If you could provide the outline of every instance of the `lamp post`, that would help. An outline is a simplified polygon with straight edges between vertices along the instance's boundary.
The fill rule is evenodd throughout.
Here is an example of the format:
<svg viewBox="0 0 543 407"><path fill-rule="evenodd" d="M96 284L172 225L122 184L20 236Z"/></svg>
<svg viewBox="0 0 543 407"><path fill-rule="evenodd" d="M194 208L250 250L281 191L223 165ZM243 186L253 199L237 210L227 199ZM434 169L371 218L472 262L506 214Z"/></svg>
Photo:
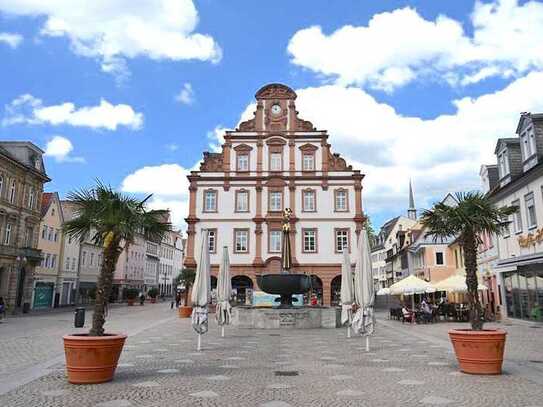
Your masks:
<svg viewBox="0 0 543 407"><path fill-rule="evenodd" d="M21 307L23 304L23 312L25 312L24 307L24 290L26 275L26 271L23 266L27 263L27 258L24 256L16 256L16 268L18 276L17 284L16 299L16 307Z"/></svg>

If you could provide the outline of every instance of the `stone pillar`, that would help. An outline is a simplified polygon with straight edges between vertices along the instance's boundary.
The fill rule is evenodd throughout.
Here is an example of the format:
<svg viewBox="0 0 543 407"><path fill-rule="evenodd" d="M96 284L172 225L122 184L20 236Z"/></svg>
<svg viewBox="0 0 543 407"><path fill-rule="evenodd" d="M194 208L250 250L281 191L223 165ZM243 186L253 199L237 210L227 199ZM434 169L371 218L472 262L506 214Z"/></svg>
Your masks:
<svg viewBox="0 0 543 407"><path fill-rule="evenodd" d="M225 141L223 145L223 170L225 174L226 177L228 177L230 172L231 166L231 144L229 141Z"/></svg>
<svg viewBox="0 0 543 407"><path fill-rule="evenodd" d="M264 129L264 107L263 102L259 100L257 104L255 115L255 126L257 131L263 131Z"/></svg>
<svg viewBox="0 0 543 407"><path fill-rule="evenodd" d="M289 171L291 172L295 172L296 168L295 167L295 143L293 139L290 139L288 144L289 146Z"/></svg>
<svg viewBox="0 0 543 407"><path fill-rule="evenodd" d="M185 267L190 268L196 268L196 262L194 256L195 239L196 229L195 225L199 220L196 216L196 205L197 193L196 176L188 176L190 182L189 191L189 216L185 219L188 225L187 229L187 233L186 254L184 262Z"/></svg>
<svg viewBox="0 0 543 407"><path fill-rule="evenodd" d="M331 302L331 280L327 279L322 279L323 285L323 305L328 306L330 306Z"/></svg>
<svg viewBox="0 0 543 407"><path fill-rule="evenodd" d="M361 182L363 177L358 170L354 172L353 177L355 181L354 185L355 193L355 215L353 219L355 222L355 231L357 236L359 235L364 223L365 219L362 210L362 186Z"/></svg>
<svg viewBox="0 0 543 407"><path fill-rule="evenodd" d="M263 169L263 144L262 140L258 140L257 143L257 174L261 174Z"/></svg>
<svg viewBox="0 0 543 407"><path fill-rule="evenodd" d="M262 255L262 220L258 220L256 223L255 227L256 245L256 251L255 256L252 264L258 266L263 264Z"/></svg>

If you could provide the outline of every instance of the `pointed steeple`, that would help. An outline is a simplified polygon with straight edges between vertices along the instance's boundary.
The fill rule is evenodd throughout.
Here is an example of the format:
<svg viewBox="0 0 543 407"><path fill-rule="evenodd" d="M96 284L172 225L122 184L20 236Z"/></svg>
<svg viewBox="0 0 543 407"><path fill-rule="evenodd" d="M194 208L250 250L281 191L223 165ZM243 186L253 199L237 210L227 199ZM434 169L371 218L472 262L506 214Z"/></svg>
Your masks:
<svg viewBox="0 0 543 407"><path fill-rule="evenodd" d="M415 207L413 190L411 180L409 182L409 205L407 213L409 219L416 220L417 218L417 211Z"/></svg>

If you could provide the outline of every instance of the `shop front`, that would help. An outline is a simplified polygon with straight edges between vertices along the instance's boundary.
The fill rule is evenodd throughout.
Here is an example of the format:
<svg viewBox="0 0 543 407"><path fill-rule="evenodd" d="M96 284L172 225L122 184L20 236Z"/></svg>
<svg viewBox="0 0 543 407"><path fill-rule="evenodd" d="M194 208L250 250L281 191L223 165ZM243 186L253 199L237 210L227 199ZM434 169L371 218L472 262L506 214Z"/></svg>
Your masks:
<svg viewBox="0 0 543 407"><path fill-rule="evenodd" d="M535 263L533 264L523 265L517 266L516 270L501 273L503 283L505 304L508 317L534 321L543 322L543 263Z"/></svg>
<svg viewBox="0 0 543 407"><path fill-rule="evenodd" d="M34 289L33 305L33 309L39 309L48 308L53 306L54 288L54 283L50 282L36 282Z"/></svg>

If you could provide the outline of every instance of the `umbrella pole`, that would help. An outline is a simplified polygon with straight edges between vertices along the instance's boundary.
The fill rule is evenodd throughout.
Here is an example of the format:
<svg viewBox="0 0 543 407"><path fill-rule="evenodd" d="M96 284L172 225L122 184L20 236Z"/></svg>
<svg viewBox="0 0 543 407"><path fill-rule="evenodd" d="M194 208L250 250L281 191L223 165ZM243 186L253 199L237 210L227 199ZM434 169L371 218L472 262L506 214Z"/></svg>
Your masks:
<svg viewBox="0 0 543 407"><path fill-rule="evenodd" d="M348 325L347 328L347 338L351 338L351 334L350 325Z"/></svg>
<svg viewBox="0 0 543 407"><path fill-rule="evenodd" d="M411 320L412 319L411 323L414 324L415 320L415 303L414 294L412 294L412 316Z"/></svg>
<svg viewBox="0 0 543 407"><path fill-rule="evenodd" d="M370 350L369 336L367 335L365 339L366 341L365 346L366 344L366 352L369 352Z"/></svg>
<svg viewBox="0 0 543 407"><path fill-rule="evenodd" d="M224 337L225 330L224 326L225 325L221 326L221 337Z"/></svg>
<svg viewBox="0 0 543 407"><path fill-rule="evenodd" d="M197 350L197 351L201 351L201 334L198 334Z"/></svg>

